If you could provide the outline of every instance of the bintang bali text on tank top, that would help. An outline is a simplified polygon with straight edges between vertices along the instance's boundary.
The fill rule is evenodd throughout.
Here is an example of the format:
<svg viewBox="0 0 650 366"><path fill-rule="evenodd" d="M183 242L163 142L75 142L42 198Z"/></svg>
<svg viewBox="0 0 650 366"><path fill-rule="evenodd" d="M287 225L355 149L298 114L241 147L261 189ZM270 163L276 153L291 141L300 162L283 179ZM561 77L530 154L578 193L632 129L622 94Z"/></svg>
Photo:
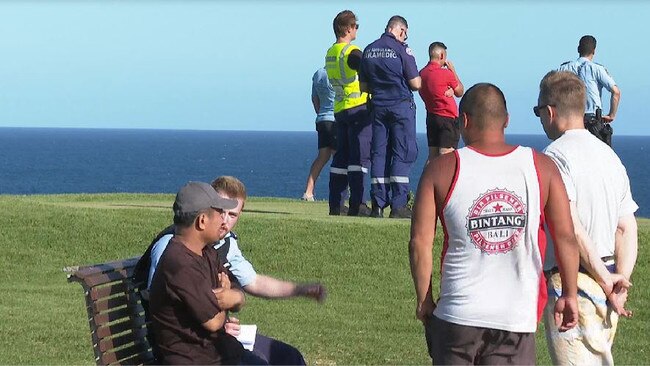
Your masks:
<svg viewBox="0 0 650 366"><path fill-rule="evenodd" d="M526 225L526 207L521 198L514 193L505 189L489 190L480 196L470 208L467 220L468 235L473 243L478 249L491 254L508 252L512 250L523 233Z"/></svg>

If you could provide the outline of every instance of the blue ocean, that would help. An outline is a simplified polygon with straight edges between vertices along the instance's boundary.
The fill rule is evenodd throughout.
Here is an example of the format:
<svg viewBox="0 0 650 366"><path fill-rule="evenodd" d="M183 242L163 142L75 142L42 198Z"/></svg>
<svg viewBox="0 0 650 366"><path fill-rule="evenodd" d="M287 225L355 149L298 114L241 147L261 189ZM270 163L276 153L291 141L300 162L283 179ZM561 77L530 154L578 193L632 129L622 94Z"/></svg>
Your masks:
<svg viewBox="0 0 650 366"><path fill-rule="evenodd" d="M299 198L303 192L309 168L317 150L316 132L199 131L183 130L0 128L0 194L99 193L108 192L173 193L188 180L210 181L218 175L234 175L246 184L250 196L260 196ZM650 164L650 136L637 137L614 135L613 146L628 170L634 198L640 207L637 216L650 217L650 172L647 168ZM412 191L416 188L427 154L426 135L418 134L420 153L411 173ZM544 135L509 135L508 142L542 149L549 143ZM321 174L315 189L317 199L326 199L328 190L328 166Z"/></svg>

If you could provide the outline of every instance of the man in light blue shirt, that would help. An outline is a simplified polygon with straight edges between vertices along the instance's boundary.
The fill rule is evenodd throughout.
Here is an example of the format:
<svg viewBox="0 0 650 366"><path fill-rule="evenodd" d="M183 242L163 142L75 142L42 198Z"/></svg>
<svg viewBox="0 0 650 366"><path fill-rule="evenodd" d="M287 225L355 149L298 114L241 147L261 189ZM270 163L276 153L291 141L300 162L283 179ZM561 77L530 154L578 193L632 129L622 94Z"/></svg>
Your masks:
<svg viewBox="0 0 650 366"><path fill-rule="evenodd" d="M250 285L255 281L257 274L252 265L243 255L238 245L238 237L236 233L229 231L224 238L214 245L214 248L218 250L225 245L228 245L225 268L228 268L242 288ZM159 261L163 253L174 234L170 233L162 236L153 246L151 252L151 264L147 283L149 288L151 283Z"/></svg>
<svg viewBox="0 0 650 366"><path fill-rule="evenodd" d="M305 190L302 199L308 201L314 201L314 187L322 169L336 151L337 147L337 133L334 114L334 108L335 92L328 78L325 68L320 68L314 74L312 78L312 91L311 96L312 102L316 115L316 128L318 135L318 155L311 166Z"/></svg>
<svg viewBox="0 0 650 366"><path fill-rule="evenodd" d="M317 113L316 122L329 121L334 121L334 108L335 92L328 78L327 73L324 67L320 67L314 74L312 78L312 100L316 113Z"/></svg>
<svg viewBox="0 0 650 366"><path fill-rule="evenodd" d="M596 39L590 35L585 35L580 39L578 48L579 58L575 61L566 62L560 65L558 71L570 71L577 75L585 84L587 93L586 100L585 119L585 127L593 134L601 140L611 146L611 138L613 131L609 123L614 121L620 99L620 90L613 79L609 74L605 67L597 63L593 62L596 46ZM610 104L610 109L608 114L602 116L602 103L601 99L603 86L611 93Z"/></svg>

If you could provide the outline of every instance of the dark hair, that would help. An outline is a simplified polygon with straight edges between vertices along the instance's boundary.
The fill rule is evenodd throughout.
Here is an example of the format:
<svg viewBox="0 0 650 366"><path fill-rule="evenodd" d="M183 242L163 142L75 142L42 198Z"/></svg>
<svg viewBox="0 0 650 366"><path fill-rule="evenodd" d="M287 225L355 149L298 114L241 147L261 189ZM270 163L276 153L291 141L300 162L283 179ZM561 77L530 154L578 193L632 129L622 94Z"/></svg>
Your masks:
<svg viewBox="0 0 650 366"><path fill-rule="evenodd" d="M333 21L333 29L336 37L344 37L348 28L356 24L357 20L356 15L352 11L348 10L344 10L337 14Z"/></svg>
<svg viewBox="0 0 650 366"><path fill-rule="evenodd" d="M440 49L446 50L447 48L445 44L441 42L436 42L438 41L431 43L428 50L430 58L433 58L434 52L435 52Z"/></svg>
<svg viewBox="0 0 650 366"><path fill-rule="evenodd" d="M497 123L506 122L508 113L505 97L502 91L496 86L490 83L478 83L467 90L460 102L459 107L460 114L464 113L471 116L473 120L480 129L486 129ZM501 125L496 125L496 127L504 127Z"/></svg>
<svg viewBox="0 0 650 366"><path fill-rule="evenodd" d="M587 56L595 53L596 45L597 43L596 38L590 35L586 35L582 37L581 38L579 42L578 51L578 52L580 56Z"/></svg>
<svg viewBox="0 0 650 366"><path fill-rule="evenodd" d="M583 81L577 76L571 72L563 71L551 71L544 76L540 83L540 102L543 104L552 105L556 108L558 115L583 115L585 110L586 89Z"/></svg>
<svg viewBox="0 0 650 366"><path fill-rule="evenodd" d="M182 212L174 211L173 224L181 228L186 228L192 226L199 215L213 210L211 207L210 209L206 209L194 212Z"/></svg>
<svg viewBox="0 0 650 366"><path fill-rule="evenodd" d="M386 30L390 29L388 28L393 28L399 25L403 25L404 27L408 29L408 24L405 18L399 15L393 15L389 20L386 27Z"/></svg>

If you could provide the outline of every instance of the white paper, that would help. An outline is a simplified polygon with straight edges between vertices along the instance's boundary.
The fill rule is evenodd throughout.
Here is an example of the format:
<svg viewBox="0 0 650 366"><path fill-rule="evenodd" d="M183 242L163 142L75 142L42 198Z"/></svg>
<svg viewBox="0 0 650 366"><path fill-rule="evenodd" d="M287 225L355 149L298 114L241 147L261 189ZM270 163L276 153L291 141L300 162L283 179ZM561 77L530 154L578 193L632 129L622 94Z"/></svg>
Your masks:
<svg viewBox="0 0 650 366"><path fill-rule="evenodd" d="M257 330L257 325L241 325L240 332L239 336L235 338L243 345L246 350L252 351L255 343L256 334Z"/></svg>

